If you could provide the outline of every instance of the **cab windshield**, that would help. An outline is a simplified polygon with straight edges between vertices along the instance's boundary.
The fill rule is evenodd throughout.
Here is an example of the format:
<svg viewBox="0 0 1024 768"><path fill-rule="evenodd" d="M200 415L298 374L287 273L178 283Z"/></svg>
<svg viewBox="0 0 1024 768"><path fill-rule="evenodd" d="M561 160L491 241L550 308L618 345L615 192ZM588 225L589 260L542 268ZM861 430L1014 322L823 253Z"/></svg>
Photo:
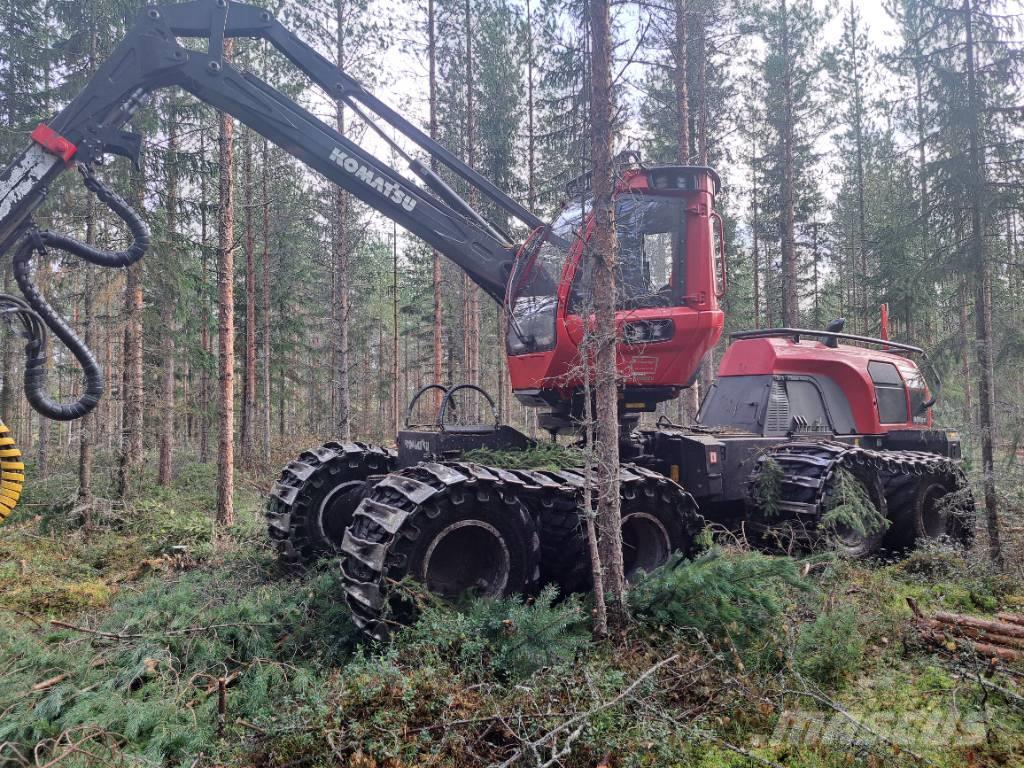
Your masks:
<svg viewBox="0 0 1024 768"><path fill-rule="evenodd" d="M507 341L508 350L512 355L553 349L556 339L555 326L557 310L557 292L566 259L568 245L582 233L585 220L590 210L590 200L569 204L546 231L539 236L536 244L530 243L528 254L520 260L513 275Z"/></svg>
<svg viewBox="0 0 1024 768"><path fill-rule="evenodd" d="M682 305L685 292L685 200L678 197L661 197L630 194L616 200L616 230L619 248L616 270L617 309L624 310ZM569 204L549 228L520 260L513 275L509 306L508 350L513 355L547 350L555 347L558 286L565 266L568 245L581 235L592 205L590 199ZM583 258L573 280L567 311L578 314L591 312L591 259Z"/></svg>
<svg viewBox="0 0 1024 768"><path fill-rule="evenodd" d="M618 243L618 256L616 264L616 302L618 310L679 306L685 293L685 201L677 197L658 197L630 194L617 199L615 226ZM583 259L574 279L569 304L569 312L587 311L591 304L591 261Z"/></svg>

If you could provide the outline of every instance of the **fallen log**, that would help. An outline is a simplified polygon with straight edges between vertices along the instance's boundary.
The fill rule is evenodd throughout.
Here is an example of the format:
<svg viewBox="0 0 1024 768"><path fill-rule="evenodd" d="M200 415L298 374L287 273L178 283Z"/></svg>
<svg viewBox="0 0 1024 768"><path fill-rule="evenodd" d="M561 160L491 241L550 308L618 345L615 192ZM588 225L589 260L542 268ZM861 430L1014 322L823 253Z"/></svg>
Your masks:
<svg viewBox="0 0 1024 768"><path fill-rule="evenodd" d="M960 627L968 627L1010 637L1024 639L1024 626L1018 626L1010 623L995 621L959 614L944 612L936 612L932 618L944 624L953 625Z"/></svg>
<svg viewBox="0 0 1024 768"><path fill-rule="evenodd" d="M978 655L988 659L996 659L1007 662L1019 661L1024 657L1024 652L988 643L973 641L969 639L960 637L956 638L950 638L942 632L931 628L925 625L919 625L919 630L923 639L938 647L949 651L953 651L961 647L973 652Z"/></svg>
<svg viewBox="0 0 1024 768"><path fill-rule="evenodd" d="M1024 626L1024 614L1003 612L997 613L997 618L1001 621L1017 625Z"/></svg>
<svg viewBox="0 0 1024 768"><path fill-rule="evenodd" d="M1024 651L1024 638L1009 636L1002 633L991 632L972 626L961 624L948 624L935 619L923 618L919 620L921 624L936 631L959 635L977 641Z"/></svg>
<svg viewBox="0 0 1024 768"><path fill-rule="evenodd" d="M62 682L69 677L69 673L63 673L35 684L31 688L32 693L48 689Z"/></svg>

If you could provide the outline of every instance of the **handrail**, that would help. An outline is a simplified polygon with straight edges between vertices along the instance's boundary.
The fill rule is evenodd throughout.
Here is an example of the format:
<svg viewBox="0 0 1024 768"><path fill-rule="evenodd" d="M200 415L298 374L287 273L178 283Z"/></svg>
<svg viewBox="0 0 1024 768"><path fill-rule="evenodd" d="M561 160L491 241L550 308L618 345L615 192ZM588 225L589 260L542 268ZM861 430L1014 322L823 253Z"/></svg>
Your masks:
<svg viewBox="0 0 1024 768"><path fill-rule="evenodd" d="M730 339L735 340L780 337L788 337L799 343L801 336L806 336L829 339L853 341L901 350L907 352L919 354L926 354L922 348L889 340L852 334L811 329L787 327L758 329L730 333Z"/></svg>
<svg viewBox="0 0 1024 768"><path fill-rule="evenodd" d="M926 411L935 405L942 390L942 381L937 369L925 351L920 347L884 339L839 332L787 327L759 329L733 332L729 335L730 340L738 340L780 337L788 337L799 343L801 335L832 340L846 340L878 346L886 350L893 349L921 355L923 363L927 365L935 384L935 390L929 400L921 404L921 412Z"/></svg>

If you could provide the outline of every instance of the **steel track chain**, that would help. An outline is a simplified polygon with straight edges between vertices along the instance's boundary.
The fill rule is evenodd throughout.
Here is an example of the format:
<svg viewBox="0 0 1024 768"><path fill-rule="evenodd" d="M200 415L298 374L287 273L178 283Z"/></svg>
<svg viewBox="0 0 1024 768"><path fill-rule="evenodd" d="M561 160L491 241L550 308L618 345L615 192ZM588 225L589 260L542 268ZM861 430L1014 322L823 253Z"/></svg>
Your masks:
<svg viewBox="0 0 1024 768"><path fill-rule="evenodd" d="M382 473L390 472L394 467L397 455L395 451L367 443L329 441L321 446L304 452L285 466L270 492L265 509L265 518L270 538L278 554L288 563L300 563L314 559L319 553L317 543L312 540L307 518L313 510L306 509L302 491L314 476L332 463L341 460L346 466L357 465L371 471Z"/></svg>
<svg viewBox="0 0 1024 768"><path fill-rule="evenodd" d="M797 496L800 500L782 498L777 505L779 510L796 514L820 516L823 512L824 496L835 472L840 468L863 468L878 472L885 494L903 478L910 476L944 476L950 479L955 490L967 488L967 479L959 463L951 458L923 451L894 451L878 450L836 441L792 441L775 446L760 456L748 482L748 497L756 507L757 488L767 463L773 460L783 472L782 486L789 486L789 496Z"/></svg>

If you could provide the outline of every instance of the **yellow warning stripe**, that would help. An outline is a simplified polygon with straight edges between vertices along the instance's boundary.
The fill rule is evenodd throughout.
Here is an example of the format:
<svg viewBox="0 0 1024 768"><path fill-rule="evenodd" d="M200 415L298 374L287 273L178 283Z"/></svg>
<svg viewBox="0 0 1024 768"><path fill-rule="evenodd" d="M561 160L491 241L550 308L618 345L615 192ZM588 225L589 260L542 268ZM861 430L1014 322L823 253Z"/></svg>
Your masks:
<svg viewBox="0 0 1024 768"><path fill-rule="evenodd" d="M20 460L22 455L10 433L9 428L0 419L0 522L6 519L14 509L23 491L24 473L24 463Z"/></svg>

